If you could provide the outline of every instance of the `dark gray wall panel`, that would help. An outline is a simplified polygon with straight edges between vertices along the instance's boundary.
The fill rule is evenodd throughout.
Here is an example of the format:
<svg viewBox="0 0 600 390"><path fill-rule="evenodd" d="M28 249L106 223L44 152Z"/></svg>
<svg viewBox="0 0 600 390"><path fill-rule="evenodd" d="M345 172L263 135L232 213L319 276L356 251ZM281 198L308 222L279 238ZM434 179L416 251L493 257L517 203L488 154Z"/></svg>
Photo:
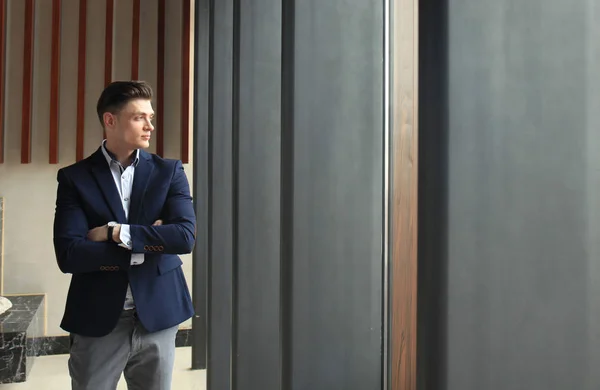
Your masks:
<svg viewBox="0 0 600 390"><path fill-rule="evenodd" d="M446 325L445 346L439 346L446 363L439 364L448 382L435 388L456 390L569 389L597 389L600 384L598 372L598 292L598 237L589 233L598 231L598 221L591 221L600 193L597 179L597 149L585 147L599 144L598 107L590 105L590 99L598 96L596 79L600 66L598 61L586 61L591 51L598 48L592 2L568 2L543 0L503 1L484 0L476 2L448 0L447 30L437 37L447 41L448 68L442 61L437 71L448 75L447 156L447 198L447 225L442 215L439 229L447 232L447 252L438 258L424 256L419 259L430 272L447 271L445 278L447 305L442 312ZM438 269L433 265L444 256L447 262ZM423 123L422 134L435 132ZM427 102L422 100L420 107L427 112Z"/></svg>
<svg viewBox="0 0 600 390"><path fill-rule="evenodd" d="M447 332L446 325L447 315L447 254L448 160L447 41L447 3L443 0L420 2L419 39L419 138L418 185L419 189L418 204L418 244L417 357L417 389L422 390L445 389L446 377L446 369L445 365Z"/></svg>
<svg viewBox="0 0 600 390"><path fill-rule="evenodd" d="M257 0L250 2L240 1L239 95L239 137L238 156L239 168L237 281L237 348L236 381L238 390L251 390L255 389L274 390L279 388L280 382L280 243L280 216L281 92L281 2L272 0Z"/></svg>
<svg viewBox="0 0 600 390"><path fill-rule="evenodd" d="M599 134L600 124L600 88L598 75L600 66L600 45L597 40L600 33L600 10L594 2L589 2L586 8L585 73L585 120L586 125L584 143L586 184L585 195L585 206L587 229L585 237L587 260L587 272L586 277L582 282L587 288L587 296L580 304L586 304L587 314L587 363L585 367L586 389L595 389L600 388L600 375L597 369L600 365L600 298L600 253L600 138Z"/></svg>
<svg viewBox="0 0 600 390"><path fill-rule="evenodd" d="M209 55L212 60L210 76L212 81L211 89L207 92L211 94L210 149L211 162L210 177L212 196L210 223L211 257L209 268L209 309L210 313L207 384L208 389L229 389L231 384L231 357L233 316L232 315L233 293L233 250L234 246L233 201L233 119L235 114L233 108L233 58L234 54L233 41L233 13L234 9L233 0L212 1L211 18L212 26L211 47Z"/></svg>
<svg viewBox="0 0 600 390"><path fill-rule="evenodd" d="M298 390L381 390L382 298L383 122L382 118L383 106L383 8L381 2L360 0L348 1L305 0L296 2L295 24L294 165L292 363L293 389Z"/></svg>
<svg viewBox="0 0 600 390"><path fill-rule="evenodd" d="M207 182L209 222L199 233L208 235L209 274L208 390L337 390L382 390L383 225L383 4L376 1L291 1L257 0L252 2L211 0L210 44L206 54L209 62L207 146L210 165L202 179ZM199 109L197 124L203 118Z"/></svg>
<svg viewBox="0 0 600 390"><path fill-rule="evenodd" d="M211 194L209 180L210 155L209 138L209 107L211 99L208 93L211 84L210 75L210 60L208 55L210 46L210 0L200 0L195 3L194 28L194 53L204 53L204 55L195 57L193 70L194 74L194 101L193 113L194 117L193 170L192 191L197 222L196 242L193 253L192 296L194 305L195 315L192 320L192 369L206 369L207 365L208 299L208 266L210 254L209 236L210 226L209 222Z"/></svg>

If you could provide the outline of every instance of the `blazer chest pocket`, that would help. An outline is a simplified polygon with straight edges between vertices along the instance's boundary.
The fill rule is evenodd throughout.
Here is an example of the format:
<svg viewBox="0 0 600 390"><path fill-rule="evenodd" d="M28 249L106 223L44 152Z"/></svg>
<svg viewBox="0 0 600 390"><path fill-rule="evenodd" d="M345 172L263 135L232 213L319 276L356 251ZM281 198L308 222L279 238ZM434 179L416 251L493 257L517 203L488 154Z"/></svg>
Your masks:
<svg viewBox="0 0 600 390"><path fill-rule="evenodd" d="M158 261L157 269L159 275L163 275L179 267L183 264L181 260L178 256L172 255L174 256L162 256Z"/></svg>

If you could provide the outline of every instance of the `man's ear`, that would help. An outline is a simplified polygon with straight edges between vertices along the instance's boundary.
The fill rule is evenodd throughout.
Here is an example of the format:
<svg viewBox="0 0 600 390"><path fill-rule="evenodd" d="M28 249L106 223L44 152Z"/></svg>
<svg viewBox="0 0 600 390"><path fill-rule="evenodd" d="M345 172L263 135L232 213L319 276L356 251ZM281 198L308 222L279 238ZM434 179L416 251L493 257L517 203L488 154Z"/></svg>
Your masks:
<svg viewBox="0 0 600 390"><path fill-rule="evenodd" d="M103 115L103 119L104 125L106 128L111 128L115 126L116 122L116 116L109 112L105 112Z"/></svg>

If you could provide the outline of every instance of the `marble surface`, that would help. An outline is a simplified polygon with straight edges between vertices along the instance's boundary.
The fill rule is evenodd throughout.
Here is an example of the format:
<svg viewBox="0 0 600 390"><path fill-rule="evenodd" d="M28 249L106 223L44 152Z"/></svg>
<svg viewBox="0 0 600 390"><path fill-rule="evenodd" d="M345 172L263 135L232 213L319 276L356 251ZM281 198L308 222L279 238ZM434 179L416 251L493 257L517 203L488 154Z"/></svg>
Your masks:
<svg viewBox="0 0 600 390"><path fill-rule="evenodd" d="M178 330L176 337L176 347L178 348L183 347L187 347L191 346L192 337L191 333L191 329L187 328L182 328Z"/></svg>
<svg viewBox="0 0 600 390"><path fill-rule="evenodd" d="M42 337L39 341L39 347L38 356L45 356L67 354L69 353L69 336L66 335L62 336L48 336ZM178 330L176 337L176 348L191 346L191 329L187 328L183 328Z"/></svg>
<svg viewBox="0 0 600 390"><path fill-rule="evenodd" d="M12 308L0 316L0 383L24 382L33 364L35 356L38 356L42 345L42 337L44 330L43 295L15 295L8 297L13 304Z"/></svg>

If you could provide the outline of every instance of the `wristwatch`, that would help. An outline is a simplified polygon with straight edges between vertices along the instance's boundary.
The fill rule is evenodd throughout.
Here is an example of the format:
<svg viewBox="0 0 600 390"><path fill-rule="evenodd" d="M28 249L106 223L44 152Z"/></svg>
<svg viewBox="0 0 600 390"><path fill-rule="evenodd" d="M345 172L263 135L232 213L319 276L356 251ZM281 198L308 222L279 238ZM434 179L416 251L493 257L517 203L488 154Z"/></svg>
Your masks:
<svg viewBox="0 0 600 390"><path fill-rule="evenodd" d="M113 235L114 227L117 226L118 223L114 221L112 221L107 224L108 228L107 235L107 240L110 241L114 241L113 239Z"/></svg>

